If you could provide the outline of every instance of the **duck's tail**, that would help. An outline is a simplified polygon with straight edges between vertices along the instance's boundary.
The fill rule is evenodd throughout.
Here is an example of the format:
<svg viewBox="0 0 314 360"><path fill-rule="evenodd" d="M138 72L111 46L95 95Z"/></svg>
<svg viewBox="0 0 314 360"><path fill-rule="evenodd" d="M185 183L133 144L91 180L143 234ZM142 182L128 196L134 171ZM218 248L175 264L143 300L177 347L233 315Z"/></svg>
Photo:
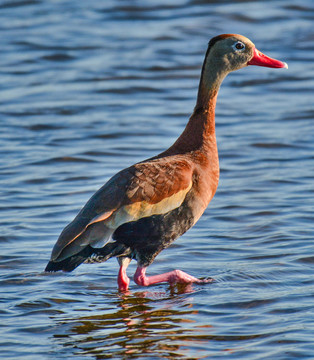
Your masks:
<svg viewBox="0 0 314 360"><path fill-rule="evenodd" d="M83 262L89 263L102 262L106 261L112 257L127 256L131 256L131 249L122 244L116 242L112 242L107 244L102 248L94 248L90 245L86 246L83 250L78 253L71 256L61 261L49 261L45 269L46 272L53 272L60 271L71 272Z"/></svg>

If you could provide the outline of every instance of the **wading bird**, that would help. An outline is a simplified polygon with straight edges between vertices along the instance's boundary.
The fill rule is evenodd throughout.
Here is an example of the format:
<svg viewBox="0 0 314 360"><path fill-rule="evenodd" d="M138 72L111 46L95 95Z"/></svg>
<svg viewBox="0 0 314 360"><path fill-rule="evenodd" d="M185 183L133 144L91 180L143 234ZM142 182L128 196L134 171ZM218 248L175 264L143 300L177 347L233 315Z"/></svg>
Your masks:
<svg viewBox="0 0 314 360"><path fill-rule="evenodd" d="M196 105L194 111L182 133L172 146L155 157L142 161L119 172L94 194L71 223L65 227L53 249L46 271L71 271L84 262L103 262L112 257L117 257L120 267L118 275L118 286L120 291L127 291L130 281L125 271L133 258L137 261L137 269L133 279L138 285L145 286L162 282L177 283L203 283L211 280L201 280L178 270L154 276L146 276L146 269L160 252L195 224L201 216L216 192L219 176L219 166L215 130L215 108L218 91L223 80L229 72L253 65L275 68L287 68L287 64L269 57L258 51L250 40L243 36L234 34L224 34L212 38L209 43L202 69Z"/></svg>

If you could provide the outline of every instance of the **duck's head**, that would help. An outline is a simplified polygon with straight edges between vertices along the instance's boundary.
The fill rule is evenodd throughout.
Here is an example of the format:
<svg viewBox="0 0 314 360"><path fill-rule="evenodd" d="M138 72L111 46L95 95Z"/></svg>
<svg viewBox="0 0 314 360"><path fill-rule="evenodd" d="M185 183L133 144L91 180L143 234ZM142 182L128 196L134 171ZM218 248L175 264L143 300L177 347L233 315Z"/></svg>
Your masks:
<svg viewBox="0 0 314 360"><path fill-rule="evenodd" d="M284 62L268 57L256 49L254 44L247 38L241 35L233 34L223 34L213 38L210 40L203 65L198 97L198 106L205 106L209 98L218 93L219 88L224 78L228 73L245 67L249 65L254 65L275 68L288 68L288 65Z"/></svg>
<svg viewBox="0 0 314 360"><path fill-rule="evenodd" d="M254 65L275 68L288 68L287 64L278 60L268 57L256 49L254 44L247 38L241 35L233 34L224 34L215 37L210 40L207 52L207 58L216 68L221 70L223 69L227 72L237 70L249 65Z"/></svg>

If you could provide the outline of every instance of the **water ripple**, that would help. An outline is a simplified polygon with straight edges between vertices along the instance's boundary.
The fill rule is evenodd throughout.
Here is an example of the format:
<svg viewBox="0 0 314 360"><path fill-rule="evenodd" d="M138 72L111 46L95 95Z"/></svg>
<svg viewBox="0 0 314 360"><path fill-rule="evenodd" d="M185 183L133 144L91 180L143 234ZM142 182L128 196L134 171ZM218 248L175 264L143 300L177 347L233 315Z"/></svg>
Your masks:
<svg viewBox="0 0 314 360"><path fill-rule="evenodd" d="M100 2L14 0L0 2L0 26L2 33L1 73L2 89L0 105L1 121L0 178L2 202L0 208L1 236L0 276L1 356L6 359L67 359L75 357L87 359L201 359L306 359L313 358L313 210L313 66L313 5L308 0L292 1L229 1L179 0L171 4L165 0L140 3L125 0ZM194 107L202 61L209 38L224 32L242 33L250 37L261 51L289 63L289 71L250 67L227 77L220 92L217 107L217 137L220 157L221 177L216 196L197 225L157 258L147 273L156 274L178 268L203 278L215 278L209 285L170 286L162 284L143 289L132 283L130 291L124 295L117 292L116 277L118 266L114 259L99 265L82 265L73 273L45 274L43 270L49 258L52 247L61 231L100 186L119 170L162 151L173 143L184 127ZM136 265L132 263L128 271L131 278Z"/></svg>

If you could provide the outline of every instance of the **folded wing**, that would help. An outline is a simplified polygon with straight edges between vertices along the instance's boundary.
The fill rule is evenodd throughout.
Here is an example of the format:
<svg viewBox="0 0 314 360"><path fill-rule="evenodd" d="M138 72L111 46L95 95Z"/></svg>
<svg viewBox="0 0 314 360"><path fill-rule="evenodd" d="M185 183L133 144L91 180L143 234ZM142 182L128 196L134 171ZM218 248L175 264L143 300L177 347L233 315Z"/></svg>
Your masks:
<svg viewBox="0 0 314 360"><path fill-rule="evenodd" d="M94 194L71 223L65 227L53 249L50 261L61 261L83 250L85 246L102 247L110 240L112 234L123 223L158 214L163 214L176 208L181 205L192 186L192 180L193 168L187 160L172 158L164 158L142 162L123 170L110 179L107 183Z"/></svg>

